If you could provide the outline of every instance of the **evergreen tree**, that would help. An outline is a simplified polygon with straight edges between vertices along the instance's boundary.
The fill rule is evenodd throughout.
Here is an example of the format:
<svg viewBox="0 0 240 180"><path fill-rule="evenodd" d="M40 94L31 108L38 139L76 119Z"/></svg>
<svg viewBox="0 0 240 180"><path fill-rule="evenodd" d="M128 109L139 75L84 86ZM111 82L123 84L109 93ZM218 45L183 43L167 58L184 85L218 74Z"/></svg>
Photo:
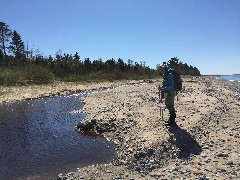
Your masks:
<svg viewBox="0 0 240 180"><path fill-rule="evenodd" d="M2 50L0 48L0 66L3 65L3 61L4 55Z"/></svg>
<svg viewBox="0 0 240 180"><path fill-rule="evenodd" d="M3 53L6 58L7 53L6 55L7 43L10 41L12 32L11 31L9 28L10 27L3 22L0 22L0 48L3 52Z"/></svg>
<svg viewBox="0 0 240 180"><path fill-rule="evenodd" d="M177 70L177 67L179 63L179 59L176 57L172 58L168 61L169 66L172 68Z"/></svg>
<svg viewBox="0 0 240 180"><path fill-rule="evenodd" d="M14 54L15 58L18 59L19 63L20 62L24 59L25 59L25 49L24 44L22 40L20 35L14 30L13 32L11 45L9 47L10 51Z"/></svg>
<svg viewBox="0 0 240 180"><path fill-rule="evenodd" d="M122 59L120 58L119 58L117 63L118 65L118 66L122 72L126 72L125 65Z"/></svg>
<svg viewBox="0 0 240 180"><path fill-rule="evenodd" d="M73 56L75 60L80 61L80 57L77 52L76 52L74 56Z"/></svg>

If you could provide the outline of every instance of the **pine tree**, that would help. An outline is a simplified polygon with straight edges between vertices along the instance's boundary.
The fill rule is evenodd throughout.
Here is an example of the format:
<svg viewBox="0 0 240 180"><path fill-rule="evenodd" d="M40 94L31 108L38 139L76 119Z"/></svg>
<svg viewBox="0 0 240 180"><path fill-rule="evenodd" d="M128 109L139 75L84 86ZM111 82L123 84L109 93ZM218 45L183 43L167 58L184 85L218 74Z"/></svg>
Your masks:
<svg viewBox="0 0 240 180"><path fill-rule="evenodd" d="M0 48L3 52L3 53L6 58L7 53L6 55L7 43L10 41L12 32L11 33L11 29L10 31L8 24L7 26L6 23L2 22L0 22Z"/></svg>
<svg viewBox="0 0 240 180"><path fill-rule="evenodd" d="M3 65L3 62L4 58L3 60L4 56L3 52L0 48L0 66Z"/></svg>
<svg viewBox="0 0 240 180"><path fill-rule="evenodd" d="M25 49L24 44L22 40L20 35L14 30L13 33L12 38L12 42L9 44L11 44L9 48L10 50L14 55L16 59L18 59L19 62L22 62L23 59L25 59Z"/></svg>

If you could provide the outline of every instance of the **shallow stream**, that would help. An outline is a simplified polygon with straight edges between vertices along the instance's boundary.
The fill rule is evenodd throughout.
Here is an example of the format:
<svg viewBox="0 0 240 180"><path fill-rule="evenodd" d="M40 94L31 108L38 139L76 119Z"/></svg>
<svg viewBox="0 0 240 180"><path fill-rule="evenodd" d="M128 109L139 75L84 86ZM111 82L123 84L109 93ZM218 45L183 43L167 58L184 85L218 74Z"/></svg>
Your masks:
<svg viewBox="0 0 240 180"><path fill-rule="evenodd" d="M83 108L83 104L80 100L80 94L75 95L54 97L4 104L0 104L0 179L17 179L21 178L38 179L56 179L57 175L61 173L67 173L71 171L77 171L77 169L88 165L106 163L110 162L115 156L114 143L106 140L105 138L99 136L95 137L86 136L82 135L75 131L75 127L79 122L81 120L85 118L86 114L81 113L81 109Z"/></svg>

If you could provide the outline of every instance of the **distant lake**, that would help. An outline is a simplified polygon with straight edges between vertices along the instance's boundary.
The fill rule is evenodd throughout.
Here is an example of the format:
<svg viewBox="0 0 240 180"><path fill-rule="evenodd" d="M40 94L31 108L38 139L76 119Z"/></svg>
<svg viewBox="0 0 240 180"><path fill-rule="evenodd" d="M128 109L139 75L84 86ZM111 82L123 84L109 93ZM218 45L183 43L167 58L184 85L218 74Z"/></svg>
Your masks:
<svg viewBox="0 0 240 180"><path fill-rule="evenodd" d="M233 75L224 75L219 77L219 79L231 81L236 81L240 82L240 74L237 74Z"/></svg>

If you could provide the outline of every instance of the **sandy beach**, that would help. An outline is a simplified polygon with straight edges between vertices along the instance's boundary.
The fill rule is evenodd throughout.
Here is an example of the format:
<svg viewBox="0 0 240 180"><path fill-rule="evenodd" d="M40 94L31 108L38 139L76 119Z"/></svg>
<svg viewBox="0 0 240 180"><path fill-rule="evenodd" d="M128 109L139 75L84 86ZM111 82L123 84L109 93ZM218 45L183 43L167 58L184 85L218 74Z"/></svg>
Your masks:
<svg viewBox="0 0 240 180"><path fill-rule="evenodd" d="M90 90L101 89L107 88L112 86L117 83L85 83L61 82L55 82L51 84L41 85L35 85L15 86L11 86L7 87L3 86L0 86L0 103L6 103L24 100L28 100L38 98L50 97L53 96L66 95L88 91Z"/></svg>
<svg viewBox="0 0 240 180"><path fill-rule="evenodd" d="M159 103L159 99L157 87L162 82L158 81L151 81L111 83L80 85L73 83L57 83L50 85L22 87L0 87L0 102L3 103L26 99L47 97L51 96L78 93L83 91L100 89L100 91L93 93L81 98L85 105L82 111L88 113L87 118L79 124L76 130L86 129L103 134L106 138L115 142L116 148L116 158L108 164L94 165L82 168L75 172L59 175L58 179L172 179L240 179L240 111L240 83L234 82L220 81L210 77L194 77L190 78L185 78L183 83L184 89L175 99L175 107L177 111L177 116L176 121L178 126L168 128L163 124L168 118L168 113L165 109L162 118L160 114L160 109L165 107L163 103Z"/></svg>
<svg viewBox="0 0 240 180"><path fill-rule="evenodd" d="M83 99L85 103L85 111L89 113L88 118L81 124L89 124L96 121L93 130L103 133L108 138L116 143L117 158L111 163L106 165L97 165L81 169L75 174L69 177L87 179L169 179L173 178L178 179L239 179L240 151L239 152L240 137L239 133L240 127L240 108L239 95L236 91L240 87L239 83L232 84L227 82L222 83L210 78L190 78L184 80L184 90L179 94L175 101L177 113L177 127L168 128L163 124L168 118L168 113L165 109L163 119L160 116L160 107L164 108L164 105L159 103L157 87L161 82L156 82L144 84L121 87L93 94Z"/></svg>

